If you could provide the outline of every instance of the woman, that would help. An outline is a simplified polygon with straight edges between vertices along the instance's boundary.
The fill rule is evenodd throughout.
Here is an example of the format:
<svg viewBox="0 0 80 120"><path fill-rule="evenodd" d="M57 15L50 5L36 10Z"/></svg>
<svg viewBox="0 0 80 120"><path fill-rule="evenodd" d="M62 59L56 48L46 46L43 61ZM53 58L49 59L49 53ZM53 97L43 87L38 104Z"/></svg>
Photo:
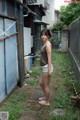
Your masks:
<svg viewBox="0 0 80 120"><path fill-rule="evenodd" d="M50 105L49 99L50 95L49 88L50 77L53 70L53 68L51 62L51 44L49 40L49 39L51 36L50 30L48 29L43 29L40 34L41 39L43 42L43 46L41 50L41 52L40 63L42 72L41 75L39 82L44 94L44 96L40 98L39 99L39 104L44 105Z"/></svg>

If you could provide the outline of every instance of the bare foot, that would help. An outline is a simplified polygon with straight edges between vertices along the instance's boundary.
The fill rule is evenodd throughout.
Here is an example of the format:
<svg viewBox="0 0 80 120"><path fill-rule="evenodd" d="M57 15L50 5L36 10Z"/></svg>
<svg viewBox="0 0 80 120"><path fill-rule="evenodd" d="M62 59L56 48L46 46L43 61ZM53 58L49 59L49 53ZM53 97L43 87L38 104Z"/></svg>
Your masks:
<svg viewBox="0 0 80 120"><path fill-rule="evenodd" d="M45 97L40 97L39 100L42 101L40 100L45 100Z"/></svg>
<svg viewBox="0 0 80 120"><path fill-rule="evenodd" d="M48 106L50 105L50 103L45 101L46 100L42 100L38 102L40 103L38 104Z"/></svg>

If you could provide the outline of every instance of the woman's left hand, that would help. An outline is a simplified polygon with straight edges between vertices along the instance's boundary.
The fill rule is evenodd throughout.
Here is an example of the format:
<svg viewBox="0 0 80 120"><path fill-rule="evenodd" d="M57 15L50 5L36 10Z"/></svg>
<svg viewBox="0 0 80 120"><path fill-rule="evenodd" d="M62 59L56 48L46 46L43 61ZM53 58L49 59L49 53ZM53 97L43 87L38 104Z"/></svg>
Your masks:
<svg viewBox="0 0 80 120"><path fill-rule="evenodd" d="M48 75L51 76L51 72L52 71L48 70Z"/></svg>

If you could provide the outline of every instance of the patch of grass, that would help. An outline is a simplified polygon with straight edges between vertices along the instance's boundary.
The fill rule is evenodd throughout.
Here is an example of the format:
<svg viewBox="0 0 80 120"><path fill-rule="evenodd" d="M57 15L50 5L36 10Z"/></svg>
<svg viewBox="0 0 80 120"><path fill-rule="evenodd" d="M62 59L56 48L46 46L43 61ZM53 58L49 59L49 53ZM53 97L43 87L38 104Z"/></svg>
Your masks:
<svg viewBox="0 0 80 120"><path fill-rule="evenodd" d="M32 67L32 71L31 76L37 78L40 74L40 70L41 72L40 67L40 65L39 60L35 60L35 61Z"/></svg>
<svg viewBox="0 0 80 120"><path fill-rule="evenodd" d="M59 53L54 50L53 49L53 54L52 56L54 68L54 76L53 74L54 81L53 81L55 93L54 102L50 107L51 109L60 108L65 109L65 114L61 116L50 116L50 120L76 120L80 119L79 110L72 106L74 105L71 104L71 100L70 98L72 94L73 90L73 86L72 85L73 81L74 81L76 89L79 89L80 90L79 84L78 86L76 82L77 82L77 81L75 77L73 70L72 72L72 68L71 59L70 61L68 53Z"/></svg>
<svg viewBox="0 0 80 120"><path fill-rule="evenodd" d="M34 71L32 68L32 71L31 76L35 78L37 78L40 74L40 72L36 67Z"/></svg>
<svg viewBox="0 0 80 120"><path fill-rule="evenodd" d="M38 82L35 80L30 80L26 82L28 83L26 84L33 86Z"/></svg>
<svg viewBox="0 0 80 120"><path fill-rule="evenodd" d="M69 104L70 106L70 99L68 93L68 92L61 88L62 89L58 89L56 92L55 101L56 101L55 106L58 107L64 107L64 108L68 106Z"/></svg>
<svg viewBox="0 0 80 120"><path fill-rule="evenodd" d="M77 109L71 106L69 106L68 109L65 110L63 115L59 115L55 116L55 115L50 116L50 120L78 120L80 118L79 114L80 114L78 110L77 112Z"/></svg>
<svg viewBox="0 0 80 120"><path fill-rule="evenodd" d="M16 91L12 94L11 95L5 103L4 101L4 105L3 103L2 107L0 107L0 111L7 111L9 114L9 120L18 120L19 113L21 109L22 105L23 107L23 103L22 100L23 102L25 98L25 94L22 92L16 92Z"/></svg>

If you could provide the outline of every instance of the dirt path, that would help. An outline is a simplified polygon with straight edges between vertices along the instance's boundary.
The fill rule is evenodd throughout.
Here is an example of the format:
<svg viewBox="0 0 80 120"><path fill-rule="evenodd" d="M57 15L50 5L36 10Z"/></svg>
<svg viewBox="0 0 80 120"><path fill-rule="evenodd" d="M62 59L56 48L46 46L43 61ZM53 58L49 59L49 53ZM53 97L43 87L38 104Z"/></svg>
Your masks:
<svg viewBox="0 0 80 120"><path fill-rule="evenodd" d="M39 97L43 96L42 90L41 89L39 85L37 80L35 80L34 81L35 81L34 84L35 85L31 85L33 82L33 80L34 78L31 80L31 78L27 78L29 79L25 79L25 86L24 84L22 88L18 88L18 90L22 92L23 90L25 92L26 96L24 106L20 113L20 117L19 120L29 120L27 119L32 120L42 120L40 119L45 120L49 120L50 110L50 106L45 106L39 105L38 100ZM50 86L51 96L53 96L53 89L51 92L52 87L51 89L51 84ZM52 105L53 101L52 98L54 97L51 97L51 101L50 101Z"/></svg>

